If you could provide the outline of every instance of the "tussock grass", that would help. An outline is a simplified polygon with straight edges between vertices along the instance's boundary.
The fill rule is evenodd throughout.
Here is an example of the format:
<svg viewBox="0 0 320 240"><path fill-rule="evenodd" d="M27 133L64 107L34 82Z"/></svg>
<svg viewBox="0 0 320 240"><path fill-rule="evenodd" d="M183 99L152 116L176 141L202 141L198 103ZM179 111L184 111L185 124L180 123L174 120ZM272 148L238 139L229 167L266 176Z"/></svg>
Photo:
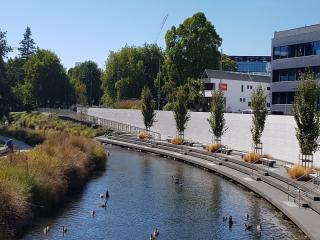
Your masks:
<svg viewBox="0 0 320 240"><path fill-rule="evenodd" d="M299 165L295 165L288 169L288 176L292 179L298 179L302 181L306 181L310 180L310 178L309 174L312 173L312 169L310 168Z"/></svg>
<svg viewBox="0 0 320 240"><path fill-rule="evenodd" d="M11 230L18 231L29 223L33 215L49 213L65 200L68 193L81 189L87 179L94 170L100 170L105 169L106 155L103 147L97 142L91 139L80 136L74 136L61 132L47 134L47 139L42 143L29 152L12 154L0 161L0 221Z"/></svg>
<svg viewBox="0 0 320 240"><path fill-rule="evenodd" d="M125 100L119 100L114 102L111 107L115 109L141 109L141 104L142 104L141 100L132 99L129 99Z"/></svg>
<svg viewBox="0 0 320 240"><path fill-rule="evenodd" d="M36 113L28 113L22 112L24 113L16 113L9 115L13 121L13 126L17 129L23 129L28 132L32 133L54 131L62 131L73 135L86 137L91 138L102 135L106 132L106 129L99 127L90 127L86 125L69 121L62 120L57 117L51 115L49 116L44 114Z"/></svg>
<svg viewBox="0 0 320 240"><path fill-rule="evenodd" d="M253 152L250 152L246 154L243 158L245 162L252 163L260 163L259 159L261 158L261 155L257 153Z"/></svg>
<svg viewBox="0 0 320 240"><path fill-rule="evenodd" d="M271 159L272 159L272 158L271 154L265 153L263 155L262 153L262 158Z"/></svg>
<svg viewBox="0 0 320 240"><path fill-rule="evenodd" d="M206 149L208 152L212 152L212 153L217 151L218 149L222 147L222 145L220 144L208 144L206 145Z"/></svg>
<svg viewBox="0 0 320 240"><path fill-rule="evenodd" d="M147 138L147 134L144 132L139 132L137 137L139 137L137 138L142 140Z"/></svg>
<svg viewBox="0 0 320 240"><path fill-rule="evenodd" d="M176 137L172 139L171 142L172 144L179 145L183 145L184 144L184 140L180 137Z"/></svg>

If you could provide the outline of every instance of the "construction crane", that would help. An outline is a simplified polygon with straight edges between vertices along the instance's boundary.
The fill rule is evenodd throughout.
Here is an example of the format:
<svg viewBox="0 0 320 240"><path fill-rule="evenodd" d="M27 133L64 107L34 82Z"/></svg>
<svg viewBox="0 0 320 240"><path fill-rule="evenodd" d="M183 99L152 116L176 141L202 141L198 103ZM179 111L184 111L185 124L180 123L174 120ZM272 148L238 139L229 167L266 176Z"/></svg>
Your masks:
<svg viewBox="0 0 320 240"><path fill-rule="evenodd" d="M158 99L157 104L158 102L157 106L158 112L160 109L160 96L161 98L160 91L160 74L161 70L160 59L159 57L159 66L158 75L159 79L158 84L158 93L157 95ZM161 24L160 29L156 37L155 41L155 45L156 45L161 32L165 24L168 17L168 14L166 14Z"/></svg>

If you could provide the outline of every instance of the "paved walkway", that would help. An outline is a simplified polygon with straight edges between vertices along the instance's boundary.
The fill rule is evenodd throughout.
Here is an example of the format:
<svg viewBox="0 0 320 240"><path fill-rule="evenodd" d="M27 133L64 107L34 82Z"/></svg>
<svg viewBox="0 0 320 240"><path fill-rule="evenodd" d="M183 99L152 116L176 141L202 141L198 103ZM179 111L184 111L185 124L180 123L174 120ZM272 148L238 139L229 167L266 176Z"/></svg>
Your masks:
<svg viewBox="0 0 320 240"><path fill-rule="evenodd" d="M274 205L288 217L312 240L320 239L320 231L319 227L320 219L320 214L309 208L305 208L299 207L294 201L288 201L288 196L285 192L274 186L266 181L255 181L248 173L248 171L241 171L231 168L226 164L230 162L222 163L222 165L218 162L207 160L194 156L189 155L189 153L181 153L176 150L162 149L155 146L147 146L137 143L127 142L124 140L119 140L104 138L98 138L99 141L126 147L138 149L142 151L164 155L208 169L221 174L245 186L258 194ZM276 168L275 171L281 174L281 168Z"/></svg>
<svg viewBox="0 0 320 240"><path fill-rule="evenodd" d="M29 145L21 141L13 139L14 149L15 150L29 150L33 148ZM3 136L0 135L0 140L4 142L5 144L10 138L11 140L11 138Z"/></svg>

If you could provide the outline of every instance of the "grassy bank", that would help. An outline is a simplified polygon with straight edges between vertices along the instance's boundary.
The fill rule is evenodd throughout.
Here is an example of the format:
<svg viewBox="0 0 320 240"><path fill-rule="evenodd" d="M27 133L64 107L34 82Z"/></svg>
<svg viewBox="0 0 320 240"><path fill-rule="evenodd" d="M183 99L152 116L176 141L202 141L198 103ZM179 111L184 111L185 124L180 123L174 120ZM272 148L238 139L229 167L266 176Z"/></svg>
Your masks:
<svg viewBox="0 0 320 240"><path fill-rule="evenodd" d="M46 128L46 131L40 128L46 126L51 126L51 119L47 124L39 124L40 130L36 124L33 129L31 128L23 128L17 125L7 127L6 130L12 134L23 134L22 132L32 139L31 135L36 133L37 142L41 142L40 138L44 140L42 144L37 145L34 149L29 152L12 154L0 160L0 237L1 235L1 229L13 235L20 232L29 224L31 219L38 215L45 215L51 213L61 204L65 201L69 193L80 190L94 170L105 170L106 156L104 148L97 142L87 137L82 136L80 131L78 136L70 134L70 129L54 129ZM29 123L42 117L37 116L32 120L23 118L27 126L30 127ZM91 128L86 127L83 131L85 132ZM23 120L20 117L15 124ZM63 123L64 126L69 126L69 123ZM18 128L16 133L14 132L14 128Z"/></svg>

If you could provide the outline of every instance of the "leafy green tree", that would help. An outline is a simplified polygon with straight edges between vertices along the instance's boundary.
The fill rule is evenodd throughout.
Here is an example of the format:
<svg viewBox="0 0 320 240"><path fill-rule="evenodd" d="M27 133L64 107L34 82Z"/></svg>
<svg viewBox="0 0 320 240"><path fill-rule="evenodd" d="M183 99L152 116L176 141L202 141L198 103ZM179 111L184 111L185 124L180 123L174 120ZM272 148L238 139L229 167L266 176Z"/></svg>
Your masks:
<svg viewBox="0 0 320 240"><path fill-rule="evenodd" d="M224 116L224 95L222 91L220 90L215 90L212 94L211 106L210 113L210 118L207 119L209 123L212 132L214 136L216 144L221 142L221 138L224 133L227 129L226 126L226 122Z"/></svg>
<svg viewBox="0 0 320 240"><path fill-rule="evenodd" d="M251 128L252 140L256 151L256 147L261 143L261 139L262 133L264 129L266 118L268 113L267 106L267 96L261 85L252 92L251 99L251 107L253 111L252 124Z"/></svg>
<svg viewBox="0 0 320 240"><path fill-rule="evenodd" d="M150 130L150 129L156 120L155 119L156 114L155 110L155 106L156 104L152 96L150 89L146 86L142 89L141 98L142 102L142 106L141 111L143 118L144 124L147 132L151 131Z"/></svg>
<svg viewBox="0 0 320 240"><path fill-rule="evenodd" d="M117 52L111 52L108 57L105 70L102 77L103 97L102 97L104 104L109 105L114 101L122 99L139 98L143 87L147 85L155 96L156 90L154 84L156 78L159 71L159 62L163 61L163 54L161 48L153 44L146 44L141 47L132 47L126 46Z"/></svg>
<svg viewBox="0 0 320 240"><path fill-rule="evenodd" d="M306 73L301 75L298 88L295 95L293 107L293 114L297 125L296 130L296 136L298 140L300 148L301 153L305 155L312 155L317 149L318 145L317 141L320 133L319 126L320 123L319 116L317 101L319 97L319 87L317 83L313 78L312 73Z"/></svg>
<svg viewBox="0 0 320 240"><path fill-rule="evenodd" d="M173 105L173 110L174 118L176 123L176 127L179 138L180 136L183 140L184 138L184 130L185 132L187 122L190 120L190 115L188 112L187 104L186 99L187 97L185 91L184 92L183 88L178 88L176 95L176 100Z"/></svg>
<svg viewBox="0 0 320 240"><path fill-rule="evenodd" d="M86 86L86 85L79 80L75 80L74 82L73 80L74 91L75 89L75 95L76 103L80 105L85 106L87 105L87 98L86 91L87 93Z"/></svg>
<svg viewBox="0 0 320 240"><path fill-rule="evenodd" d="M6 71L4 59L6 58L8 53L13 49L8 45L6 37L6 32L2 32L0 28L0 118L1 118L8 113L10 106L11 90L6 77Z"/></svg>
<svg viewBox="0 0 320 240"><path fill-rule="evenodd" d="M220 61L220 54L218 50L221 44L222 40L216 31L212 23L206 19L206 17L204 13L199 12L188 18L176 28L174 25L170 30L168 30L165 37L166 43L166 58L164 68L165 73L164 78L168 81L174 81L179 86L185 84L188 78L198 79L205 69L218 69Z"/></svg>
<svg viewBox="0 0 320 240"><path fill-rule="evenodd" d="M225 71L238 71L237 65L238 64L234 61L228 56L224 54L222 54L221 64L222 66L222 70Z"/></svg>
<svg viewBox="0 0 320 240"><path fill-rule="evenodd" d="M32 35L30 27L27 26L27 27L23 36L23 40L20 42L20 46L18 49L20 53L20 57L25 60L29 58L30 56L36 52L37 48L36 44L34 40L31 36Z"/></svg>
<svg viewBox="0 0 320 240"><path fill-rule="evenodd" d="M71 82L75 83L79 85L78 80L79 80L85 85L86 93L85 95L87 99L87 103L84 105L99 105L100 101L101 93L101 71L98 67L96 63L92 61L86 61L68 71L68 74L71 79ZM84 88L75 88L76 91L81 89L82 90ZM75 93L78 94L83 94L82 92L80 93Z"/></svg>
<svg viewBox="0 0 320 240"><path fill-rule="evenodd" d="M25 65L25 81L22 87L23 89L25 103L37 106L51 106L49 107L68 105L68 90L70 86L69 80L65 71L59 59L56 54L48 50L38 50L36 53L30 56Z"/></svg>

